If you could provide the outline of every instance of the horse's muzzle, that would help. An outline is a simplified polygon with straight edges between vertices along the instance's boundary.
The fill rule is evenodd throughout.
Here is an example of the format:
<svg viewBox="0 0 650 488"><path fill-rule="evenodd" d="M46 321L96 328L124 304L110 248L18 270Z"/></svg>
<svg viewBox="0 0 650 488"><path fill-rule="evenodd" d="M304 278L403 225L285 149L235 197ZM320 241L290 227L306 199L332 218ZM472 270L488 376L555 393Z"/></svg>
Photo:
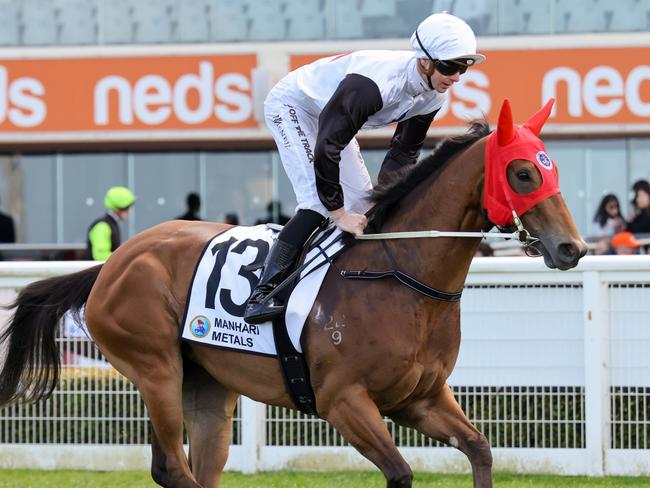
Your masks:
<svg viewBox="0 0 650 488"><path fill-rule="evenodd" d="M549 247L544 246L544 257L546 265L551 268L556 268L560 270L567 270L575 267L581 258L586 254L588 249L586 243L581 239L579 240L572 240L567 242L563 242L554 246L553 251L549 251Z"/></svg>

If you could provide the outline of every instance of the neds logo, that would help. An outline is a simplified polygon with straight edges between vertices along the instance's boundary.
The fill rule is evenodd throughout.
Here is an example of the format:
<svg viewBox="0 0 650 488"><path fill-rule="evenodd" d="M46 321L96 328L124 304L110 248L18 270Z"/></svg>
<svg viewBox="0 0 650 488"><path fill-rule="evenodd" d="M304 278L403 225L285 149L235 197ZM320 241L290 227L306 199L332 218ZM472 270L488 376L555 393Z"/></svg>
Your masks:
<svg viewBox="0 0 650 488"><path fill-rule="evenodd" d="M199 74L189 73L180 76L173 84L166 78L156 74L149 74L141 77L131 86L130 82L123 77L114 75L103 78L96 83L94 90L94 123L100 126L111 124L110 101L111 95L117 95L118 107L117 119L121 125L131 125L136 120L147 125L157 125L165 123L173 116L183 123L193 125L200 124L214 117L219 120L228 123L238 123L246 120L252 115L252 104L250 95L251 81L241 73L225 73L215 79L213 64L203 60L199 65ZM190 107L190 97L195 98L198 93L198 104Z"/></svg>

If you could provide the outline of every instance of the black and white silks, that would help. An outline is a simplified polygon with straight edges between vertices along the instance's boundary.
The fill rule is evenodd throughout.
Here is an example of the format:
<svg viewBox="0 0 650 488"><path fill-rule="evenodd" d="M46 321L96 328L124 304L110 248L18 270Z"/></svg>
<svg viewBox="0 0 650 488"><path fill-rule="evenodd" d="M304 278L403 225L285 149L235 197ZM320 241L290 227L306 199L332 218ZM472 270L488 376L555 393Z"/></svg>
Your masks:
<svg viewBox="0 0 650 488"><path fill-rule="evenodd" d="M347 170L341 167L346 164L346 149L359 130L383 127L393 124L397 126L380 173L380 180L388 172L416 161L432 120L445 101L447 95L430 89L417 70L415 55L410 51L373 51L356 52L321 59L291 72L274 87L265 101L265 116L281 154L282 161L296 191L299 208L311 208L324 214L342 207L349 208L349 194L353 199L368 191L369 180L365 166L361 164L366 175L349 175L359 171L359 162L352 162ZM311 174L315 175L313 181L303 181ZM363 162L360 154L349 156ZM292 178L294 170L304 176ZM313 164L313 169L296 167Z"/></svg>

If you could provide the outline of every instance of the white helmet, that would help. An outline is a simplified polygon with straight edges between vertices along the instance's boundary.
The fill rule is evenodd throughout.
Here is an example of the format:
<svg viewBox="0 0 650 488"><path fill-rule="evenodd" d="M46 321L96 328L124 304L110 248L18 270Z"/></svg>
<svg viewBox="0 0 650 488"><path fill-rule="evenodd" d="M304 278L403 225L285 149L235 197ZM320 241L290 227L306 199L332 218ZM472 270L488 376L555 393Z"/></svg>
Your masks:
<svg viewBox="0 0 650 488"><path fill-rule="evenodd" d="M411 37L410 43L418 58L428 58L432 60L460 60L467 65L477 64L485 60L485 56L476 53L476 39L474 33L469 25L461 19L446 12L431 15L421 22Z"/></svg>

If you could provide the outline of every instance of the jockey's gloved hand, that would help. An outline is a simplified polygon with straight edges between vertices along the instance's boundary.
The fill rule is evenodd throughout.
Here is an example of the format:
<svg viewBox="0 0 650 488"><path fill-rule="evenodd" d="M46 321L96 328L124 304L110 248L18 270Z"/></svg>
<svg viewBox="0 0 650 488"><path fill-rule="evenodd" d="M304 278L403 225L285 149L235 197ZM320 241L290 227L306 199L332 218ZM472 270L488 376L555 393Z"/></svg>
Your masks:
<svg viewBox="0 0 650 488"><path fill-rule="evenodd" d="M342 208L330 212L330 217L336 226L343 231L356 235L362 234L368 223L367 218L365 215L349 212Z"/></svg>

